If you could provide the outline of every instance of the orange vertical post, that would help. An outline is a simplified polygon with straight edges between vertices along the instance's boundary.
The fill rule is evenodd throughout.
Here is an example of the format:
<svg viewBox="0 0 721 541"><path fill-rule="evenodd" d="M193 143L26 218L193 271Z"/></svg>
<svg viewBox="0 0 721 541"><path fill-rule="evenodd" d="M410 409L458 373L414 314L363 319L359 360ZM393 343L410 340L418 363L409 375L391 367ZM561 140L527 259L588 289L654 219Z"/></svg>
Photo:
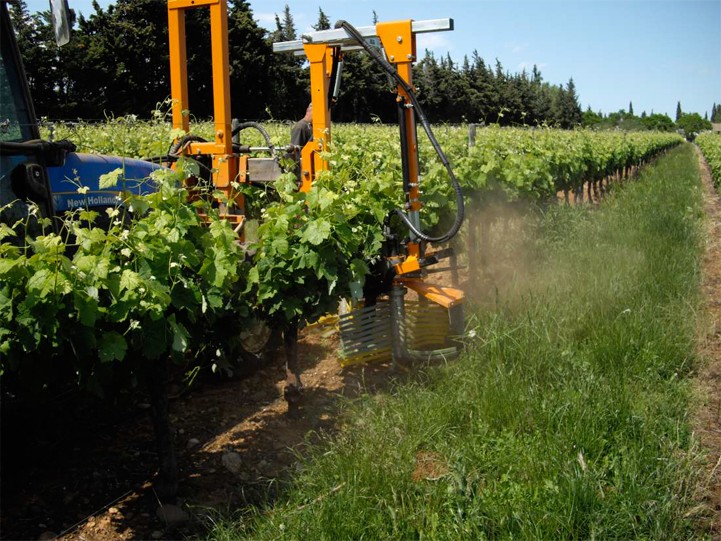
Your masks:
<svg viewBox="0 0 721 541"><path fill-rule="evenodd" d="M196 155L209 155L212 159L212 178L214 186L221 191L243 211L244 203L242 195L233 195L231 183L238 177L239 169L238 157L233 154L231 122L227 0L168 0L169 35L173 126L189 133L189 121L187 113L189 107L187 69L187 50L185 28L185 10L200 7L210 7L210 28L214 118L214 142L202 143L194 142L189 145L186 153ZM222 203L220 207L221 215L237 223L240 219L229 216L226 203Z"/></svg>
<svg viewBox="0 0 721 541"><path fill-rule="evenodd" d="M215 141L215 147L213 154L214 184L230 198L232 188L229 184L235 180L238 174L238 159L233 155L231 123L228 36L227 7L227 0L216 0L210 7L212 68L213 78ZM242 200L237 200L238 204L242 205Z"/></svg>
<svg viewBox="0 0 721 541"><path fill-rule="evenodd" d="M412 65L416 58L416 49L415 36L412 31L412 20L378 23L376 27L377 33L381 40L389 61L394 65L405 82L413 88L412 73ZM415 116L413 109L407 107L404 112L404 120L406 127L406 138L410 155L408 157L410 171L411 187L409 195L410 210L420 210L422 206L419 199L418 176L419 178L418 149ZM404 99L406 104L410 104L410 98L403 88L399 85L397 89L398 95Z"/></svg>
<svg viewBox="0 0 721 541"><path fill-rule="evenodd" d="M310 64L311 98L313 109L313 140L308 142L301 152L301 191L306 192L310 190L313 182L320 171L329 169L327 160L323 159L321 153L327 151L331 136L331 118L329 106L330 72L332 61L333 48L325 44L310 44L304 44L304 50Z"/></svg>
<svg viewBox="0 0 721 541"><path fill-rule="evenodd" d="M415 36L412 31L412 20L377 23L376 30L389 61L394 64L400 76L413 89L412 66L417 57ZM408 153L406 157L409 171L409 189L407 197L407 209L410 214L417 214L423 206L420 200L418 148L415 114L413 108L405 107L403 115ZM410 242L407 247L409 256L417 258L421 256L421 247L419 242ZM397 90L399 100L404 104L410 105L410 96L399 84Z"/></svg>
<svg viewBox="0 0 721 541"><path fill-rule="evenodd" d="M168 3L170 74L173 128L189 132L189 118L184 112L189 108L187 81L187 60L185 26L185 15L183 10L173 8L173 2Z"/></svg>

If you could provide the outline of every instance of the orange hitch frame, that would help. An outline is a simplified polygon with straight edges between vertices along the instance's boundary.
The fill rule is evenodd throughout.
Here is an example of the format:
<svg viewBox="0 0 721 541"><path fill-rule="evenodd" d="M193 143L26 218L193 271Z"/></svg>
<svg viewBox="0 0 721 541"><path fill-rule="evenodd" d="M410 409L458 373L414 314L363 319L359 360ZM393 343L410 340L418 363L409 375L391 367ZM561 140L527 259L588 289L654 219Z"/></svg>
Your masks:
<svg viewBox="0 0 721 541"><path fill-rule="evenodd" d="M244 220L244 197L233 189L232 181L244 182L247 177L247 156L240 157L233 152L231 121L227 6L227 0L168 0L170 72L173 128L190 133L187 64L187 51L185 27L185 16L186 10L208 6L210 14L214 117L214 142L191 142L182 150L183 154L191 157L210 156L212 160L212 181L215 188L225 195L219 206L220 217L234 223L239 230Z"/></svg>

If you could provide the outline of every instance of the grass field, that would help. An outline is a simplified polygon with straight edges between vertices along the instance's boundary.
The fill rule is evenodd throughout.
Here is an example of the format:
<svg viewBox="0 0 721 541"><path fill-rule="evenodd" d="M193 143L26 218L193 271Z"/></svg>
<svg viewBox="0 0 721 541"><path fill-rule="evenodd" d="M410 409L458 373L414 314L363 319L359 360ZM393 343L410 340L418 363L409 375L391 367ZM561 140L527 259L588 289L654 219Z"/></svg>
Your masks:
<svg viewBox="0 0 721 541"><path fill-rule="evenodd" d="M305 457L302 470L272 506L219 520L208 534L211 539L638 539L698 539L691 509L698 455L688 422L692 386L688 376L695 366L694 337L698 306L699 258L701 246L701 198L696 161L690 145L675 150L605 200L601 207L552 207L528 225L529 268L498 295L494 306L482 305L471 318L475 335L462 359L424 372L415 383L400 385L391 392L367 397L348 407L339 433L316 447Z"/></svg>

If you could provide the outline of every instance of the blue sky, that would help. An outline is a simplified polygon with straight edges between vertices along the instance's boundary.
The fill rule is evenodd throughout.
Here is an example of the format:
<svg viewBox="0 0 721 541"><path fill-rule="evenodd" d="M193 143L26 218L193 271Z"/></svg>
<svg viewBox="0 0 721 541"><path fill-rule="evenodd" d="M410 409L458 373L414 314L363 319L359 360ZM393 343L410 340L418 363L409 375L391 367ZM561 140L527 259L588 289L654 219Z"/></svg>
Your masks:
<svg viewBox="0 0 721 541"><path fill-rule="evenodd" d="M635 114L657 112L674 117L678 100L685 112L709 113L713 103L721 103L721 0L539 0L533 1L511 0L335 0L324 4L315 0L250 0L254 15L262 27L274 28L274 14L281 14L288 3L298 31L308 31L317 20L320 6L332 22L342 18L357 26L371 25L374 9L380 20L454 18L455 31L421 35L418 39L419 55L423 49L432 50L436 56L449 54L454 61L460 62L475 50L488 64L500 60L505 70L515 72L538 65L545 81L563 85L573 76L581 106L606 113L628 108L632 101ZM91 0L69 0L70 6L86 15L92 14ZM30 12L47 9L48 0L26 0ZM100 6L108 6L109 0L99 0Z"/></svg>

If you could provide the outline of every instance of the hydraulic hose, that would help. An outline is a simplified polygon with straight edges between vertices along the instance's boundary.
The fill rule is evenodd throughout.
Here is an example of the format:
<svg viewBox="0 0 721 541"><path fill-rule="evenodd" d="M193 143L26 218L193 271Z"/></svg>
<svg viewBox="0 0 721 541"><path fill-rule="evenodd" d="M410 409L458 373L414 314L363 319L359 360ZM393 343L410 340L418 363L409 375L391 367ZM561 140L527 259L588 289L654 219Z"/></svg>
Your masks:
<svg viewBox="0 0 721 541"><path fill-rule="evenodd" d="M179 153L184 147L190 143L195 142L206 142L206 140L199 136L188 134L178 139L173 143L171 145L168 151L168 155L174 157L178 157Z"/></svg>
<svg viewBox="0 0 721 541"><path fill-rule="evenodd" d="M267 145L271 152L272 156L275 156L275 148L271 141L270 135L268 133L262 125L256 122L249 121L241 123L236 127L232 131L232 136L236 135L241 131L248 128L253 128L260 132L264 139Z"/></svg>
<svg viewBox="0 0 721 541"><path fill-rule="evenodd" d="M161 157L161 161L173 162L177 161L181 156L181 152L185 147L194 142L208 142L203 137L191 134L187 134L172 143L168 151L168 156ZM194 159L198 166L205 170L208 176L204 179L209 180L212 169L209 165L209 163L199 159ZM154 161L151 159L147 161Z"/></svg>
<svg viewBox="0 0 721 541"><path fill-rule="evenodd" d="M426 134L441 162L448 173L452 183L456 197L457 211L454 223L446 233L437 237L430 236L417 229L401 209L393 209L386 218L384 224L388 225L392 216L396 214L417 237L427 242L436 243L442 243L447 242L457 234L463 222L464 216L464 204L462 191L459 183L453 172L449 162L433 133L430 124L419 103L411 86L403 79L395 68L372 46L365 40L355 27L346 21L340 20L335 23L335 28L342 28L363 47L363 48L392 78L408 95L417 117L423 127Z"/></svg>

